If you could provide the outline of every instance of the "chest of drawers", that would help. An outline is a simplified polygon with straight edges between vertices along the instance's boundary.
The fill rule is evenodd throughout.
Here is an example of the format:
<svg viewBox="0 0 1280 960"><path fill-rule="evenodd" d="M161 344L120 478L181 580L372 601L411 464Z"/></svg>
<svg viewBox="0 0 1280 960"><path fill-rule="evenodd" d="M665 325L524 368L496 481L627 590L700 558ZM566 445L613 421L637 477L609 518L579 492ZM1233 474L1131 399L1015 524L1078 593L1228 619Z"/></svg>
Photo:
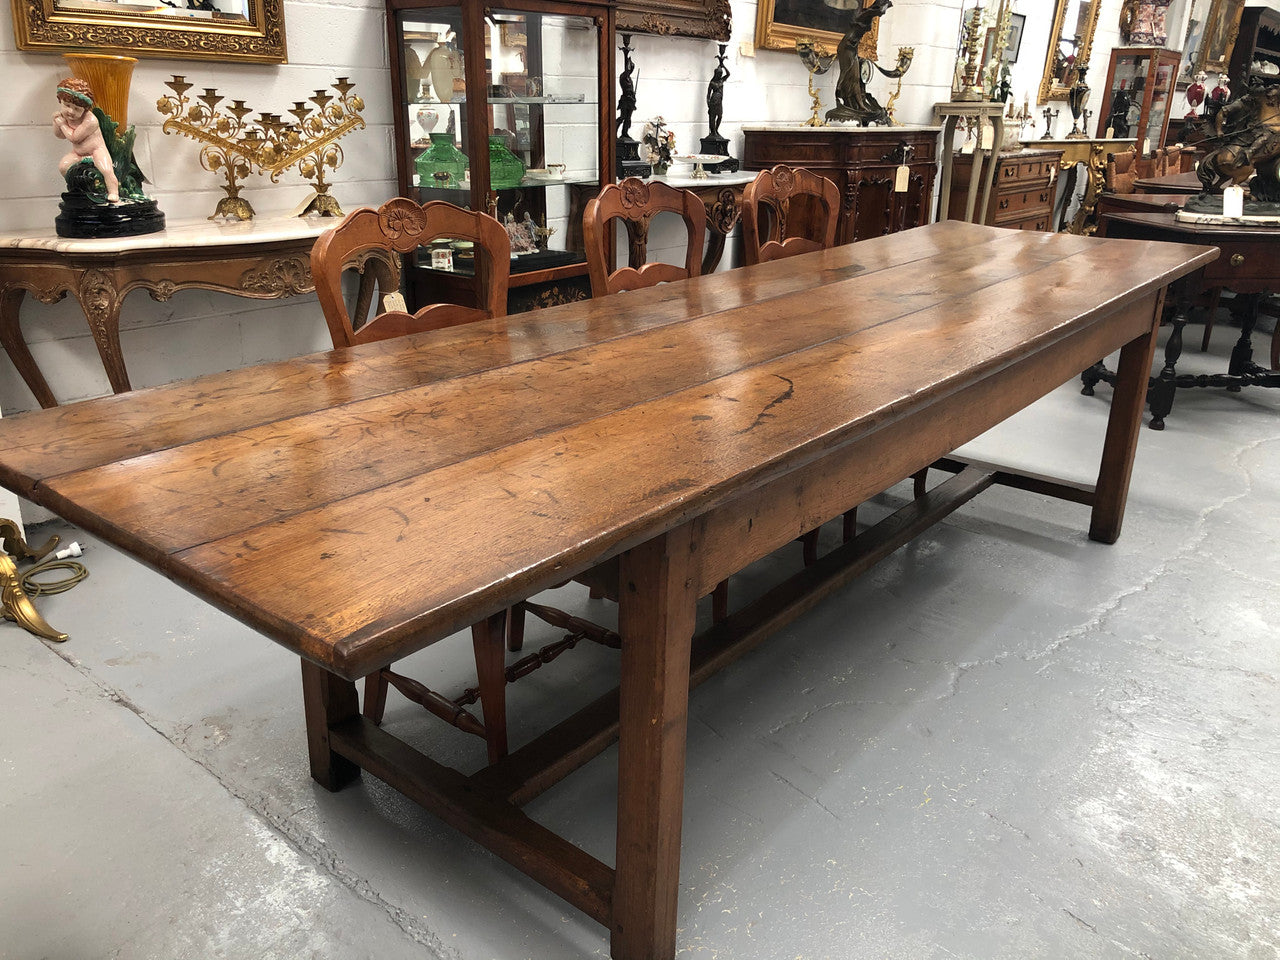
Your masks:
<svg viewBox="0 0 1280 960"><path fill-rule="evenodd" d="M1052 231L1055 188L1062 151L1050 149L1029 149L1002 153L992 168L993 186L988 207L982 222L995 226L1029 230ZM963 219L973 165L973 154L957 154L953 160L953 175L948 210L949 219Z"/></svg>

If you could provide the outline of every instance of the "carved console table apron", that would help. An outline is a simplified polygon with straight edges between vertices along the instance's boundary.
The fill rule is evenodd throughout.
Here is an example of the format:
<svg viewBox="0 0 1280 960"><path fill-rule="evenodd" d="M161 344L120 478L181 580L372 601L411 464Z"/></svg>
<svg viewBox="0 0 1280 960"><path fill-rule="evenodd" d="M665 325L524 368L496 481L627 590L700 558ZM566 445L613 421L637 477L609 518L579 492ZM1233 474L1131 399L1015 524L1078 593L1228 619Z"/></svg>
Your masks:
<svg viewBox="0 0 1280 960"><path fill-rule="evenodd" d="M80 303L114 393L131 390L119 338L120 310L125 297L134 289L145 288L154 300L166 301L178 290L200 288L256 299L277 299L312 291L309 253L317 237L336 224L337 220L275 216L240 222L179 221L160 233L134 237L94 240L57 238L53 233L0 235L0 343L42 408L58 404L27 345L19 325L19 310L27 292L43 303L56 303L70 292Z"/></svg>

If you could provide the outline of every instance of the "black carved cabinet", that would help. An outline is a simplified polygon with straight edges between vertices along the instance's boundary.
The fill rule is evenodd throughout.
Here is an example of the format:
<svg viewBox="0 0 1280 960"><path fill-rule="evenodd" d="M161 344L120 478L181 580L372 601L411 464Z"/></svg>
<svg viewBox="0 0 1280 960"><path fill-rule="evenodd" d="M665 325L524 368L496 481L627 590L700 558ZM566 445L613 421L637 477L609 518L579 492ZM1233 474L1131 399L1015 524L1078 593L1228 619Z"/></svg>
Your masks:
<svg viewBox="0 0 1280 960"><path fill-rule="evenodd" d="M878 127L830 126L814 128L796 123L744 127L744 167L748 170L765 170L777 164L805 167L831 179L841 190L842 206L836 242L845 243L890 233L929 223L937 163L937 145L940 128L930 126Z"/></svg>

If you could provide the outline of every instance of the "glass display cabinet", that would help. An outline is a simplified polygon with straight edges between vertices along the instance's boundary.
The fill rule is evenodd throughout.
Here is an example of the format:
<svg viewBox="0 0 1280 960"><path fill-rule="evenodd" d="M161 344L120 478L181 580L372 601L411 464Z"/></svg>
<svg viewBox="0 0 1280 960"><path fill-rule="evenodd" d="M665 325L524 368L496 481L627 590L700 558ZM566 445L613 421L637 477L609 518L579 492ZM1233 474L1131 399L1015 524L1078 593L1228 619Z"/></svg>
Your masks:
<svg viewBox="0 0 1280 960"><path fill-rule="evenodd" d="M1142 156L1164 145L1181 53L1154 47L1128 47L1113 49L1097 130L1097 137L1134 138Z"/></svg>
<svg viewBox="0 0 1280 960"><path fill-rule="evenodd" d="M607 182L614 163L613 7L606 1L557 2L522 0L497 8L471 1L435 3L430 0L387 0L392 67L395 148L399 193L420 201L439 200L489 212L505 224L512 246L510 311L578 299L589 294L581 222L584 204ZM446 258L421 249L406 265L406 293L419 303L466 298L474 281L474 260L466 244L457 244Z"/></svg>

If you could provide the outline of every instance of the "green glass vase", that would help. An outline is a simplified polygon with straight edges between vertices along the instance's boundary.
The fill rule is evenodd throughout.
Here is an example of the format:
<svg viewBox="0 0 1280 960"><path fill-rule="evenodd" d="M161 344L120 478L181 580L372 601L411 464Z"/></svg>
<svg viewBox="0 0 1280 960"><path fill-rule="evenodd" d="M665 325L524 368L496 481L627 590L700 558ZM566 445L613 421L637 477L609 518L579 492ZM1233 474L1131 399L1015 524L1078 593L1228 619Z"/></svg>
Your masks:
<svg viewBox="0 0 1280 960"><path fill-rule="evenodd" d="M469 166L469 161L465 154L455 146L452 132L434 133L430 134L431 145L415 159L415 165L419 178L419 188L460 188L464 186L465 172Z"/></svg>
<svg viewBox="0 0 1280 960"><path fill-rule="evenodd" d="M521 160L507 148L502 136L491 136L489 140L490 174L490 187L495 190L518 186L524 175L525 167Z"/></svg>

